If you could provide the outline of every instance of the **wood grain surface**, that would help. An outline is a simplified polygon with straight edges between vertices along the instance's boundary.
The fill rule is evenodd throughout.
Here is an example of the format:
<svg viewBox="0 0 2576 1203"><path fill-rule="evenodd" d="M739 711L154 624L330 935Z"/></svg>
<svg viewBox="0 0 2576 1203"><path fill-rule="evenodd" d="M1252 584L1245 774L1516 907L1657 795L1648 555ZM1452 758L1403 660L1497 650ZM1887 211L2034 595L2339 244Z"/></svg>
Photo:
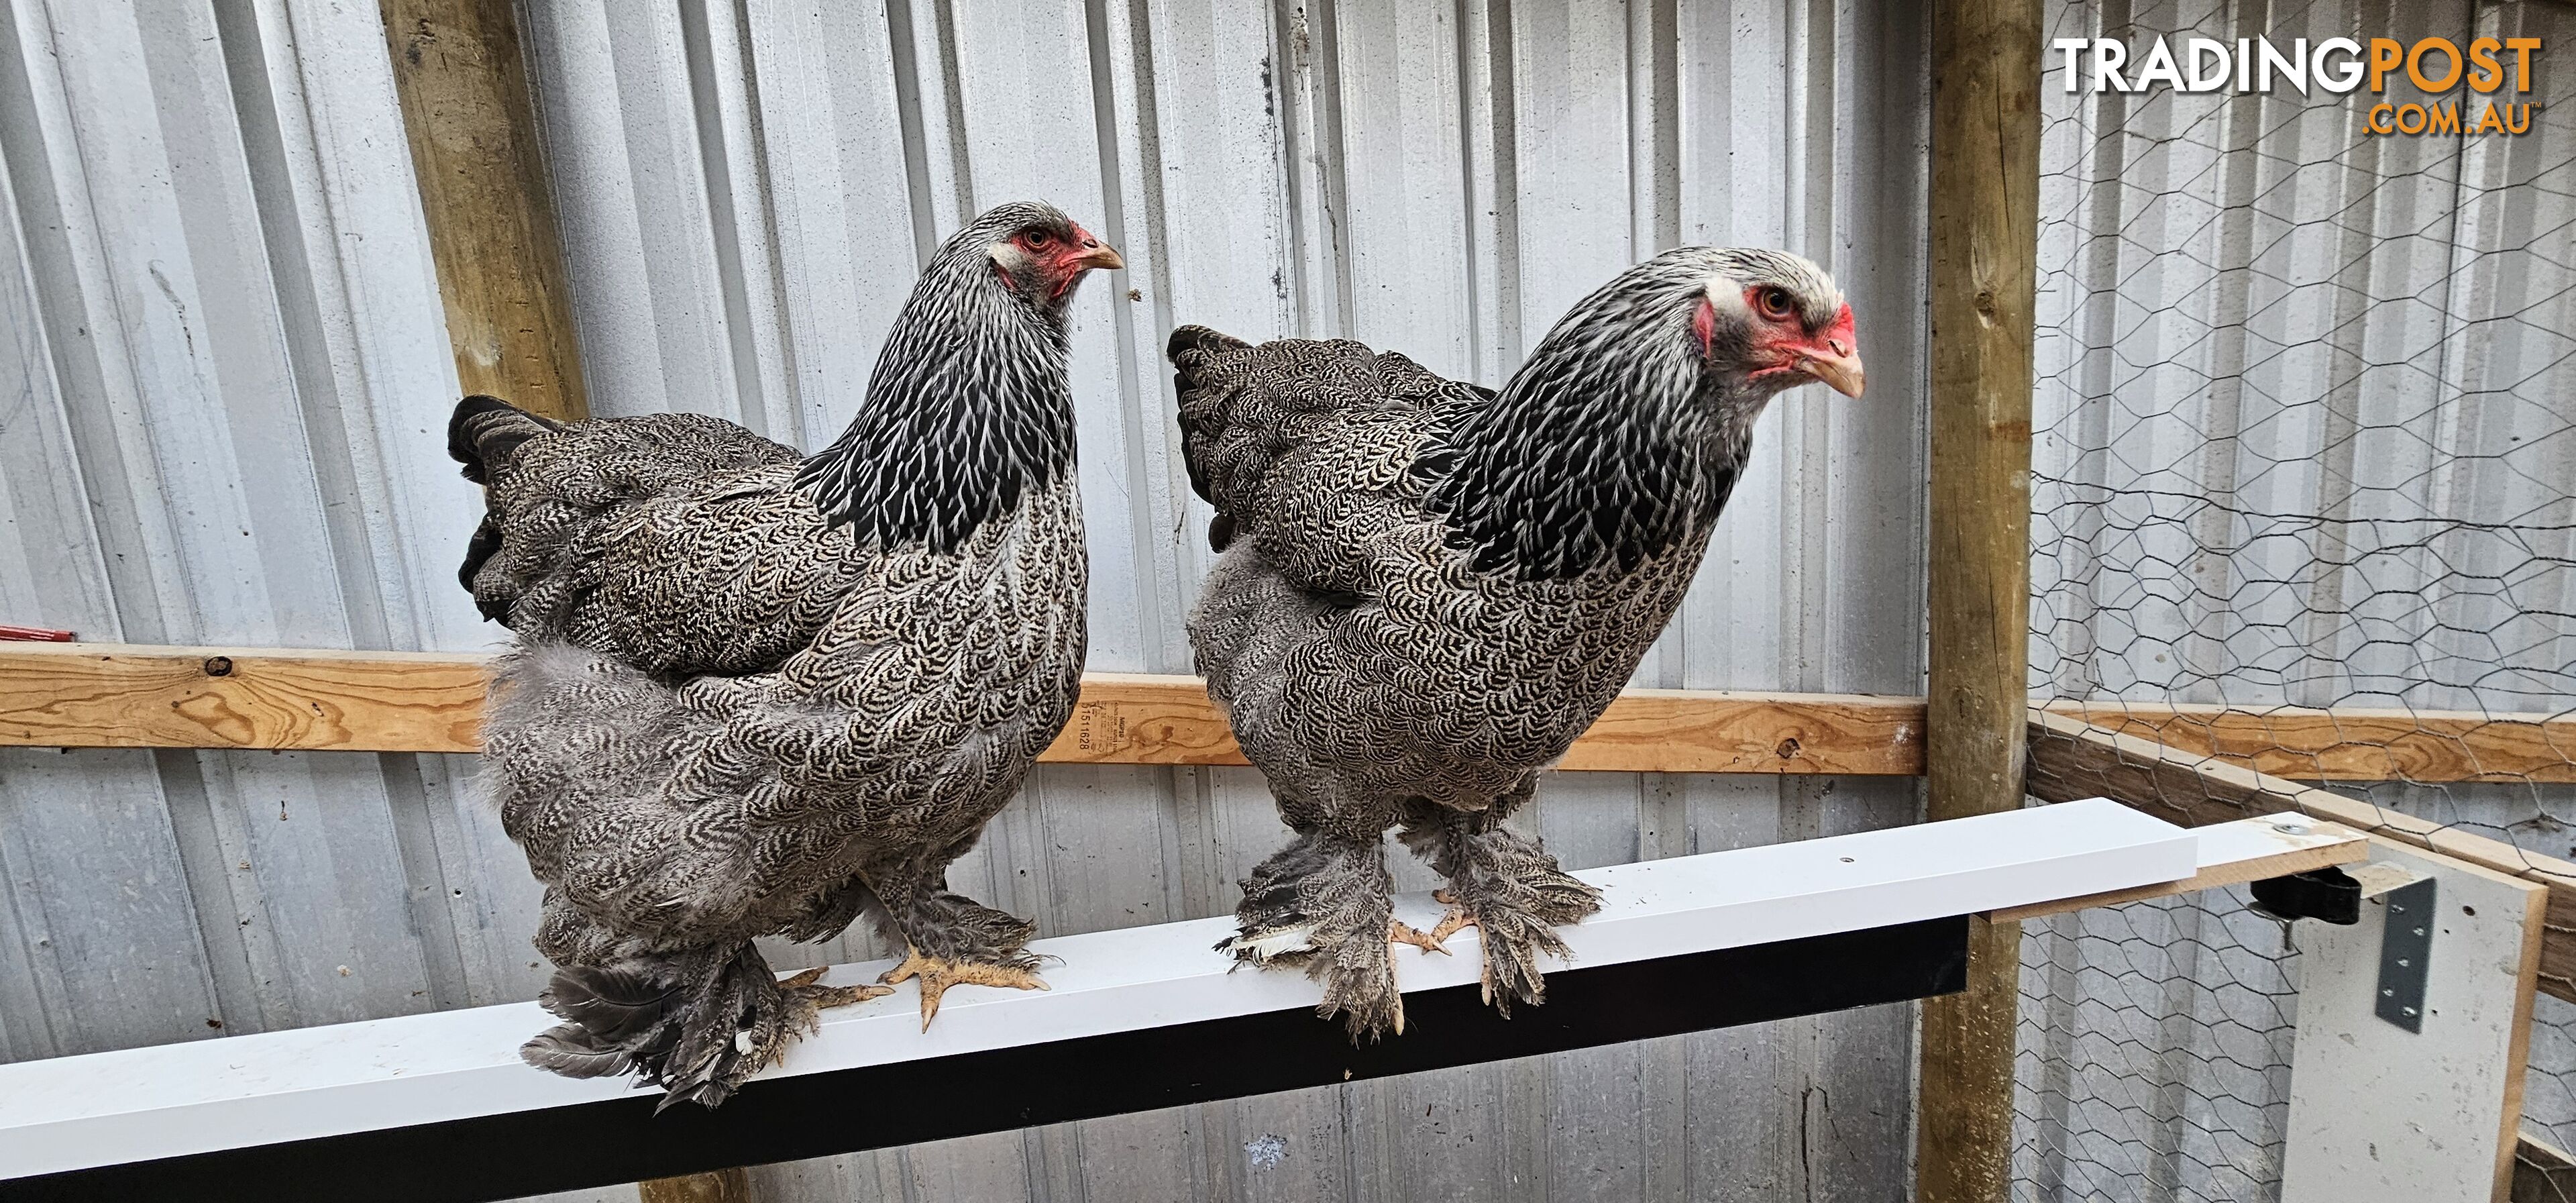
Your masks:
<svg viewBox="0 0 2576 1203"><path fill-rule="evenodd" d="M177 747L437 752L474 752L489 658L474 655L50 644L0 647L0 745L72 747ZM1922 772L1922 701L1916 698L1640 689L1622 696L1569 754L1562 768L1592 771L1913 775ZM1222 713L1193 676L1095 673L1087 676L1075 715L1041 759L1059 764L1244 765Z"/></svg>

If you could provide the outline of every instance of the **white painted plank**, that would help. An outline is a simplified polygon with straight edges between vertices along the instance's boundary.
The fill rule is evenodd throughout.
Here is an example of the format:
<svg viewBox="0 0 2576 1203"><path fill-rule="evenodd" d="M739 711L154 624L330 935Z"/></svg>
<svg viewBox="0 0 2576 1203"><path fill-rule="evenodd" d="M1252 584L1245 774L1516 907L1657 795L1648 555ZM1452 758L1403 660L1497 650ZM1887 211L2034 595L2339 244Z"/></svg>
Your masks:
<svg viewBox="0 0 2576 1203"><path fill-rule="evenodd" d="M0 1172L14 1175L621 1096L624 1082L564 1079L526 1069L513 1050L546 1020L532 1003L382 1020L155 1049L129 1050L0 1066ZM1584 871L1605 894L1604 911L1565 933L1576 964L1604 965L1853 930L2182 877L2191 871L2198 843L2189 833L2109 801L2097 800L1940 823ZM939 1023L922 1032L912 1002L898 995L832 1013L774 1074L785 1076L1314 1005L1321 988L1300 973L1234 973L1232 960L1210 950L1231 924L1223 917L1041 940L1032 950L1059 958L1046 993L997 992L949 1000ZM1456 956L1403 955L1402 983L1415 990L1474 983L1481 969L1470 936ZM1428 923L1439 911L1426 894L1400 897L1399 915ZM833 977L855 981L886 966L848 966Z"/></svg>

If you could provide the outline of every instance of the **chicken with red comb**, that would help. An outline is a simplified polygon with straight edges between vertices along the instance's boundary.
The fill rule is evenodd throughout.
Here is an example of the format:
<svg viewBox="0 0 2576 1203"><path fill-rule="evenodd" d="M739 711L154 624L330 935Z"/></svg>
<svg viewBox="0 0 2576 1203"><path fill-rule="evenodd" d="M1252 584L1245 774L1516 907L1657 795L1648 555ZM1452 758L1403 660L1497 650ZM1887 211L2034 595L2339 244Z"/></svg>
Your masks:
<svg viewBox="0 0 2576 1203"><path fill-rule="evenodd" d="M483 779L546 894L535 946L558 967L540 1001L564 1022L522 1047L530 1064L570 1076L635 1075L674 1101L717 1105L815 1022L816 1013L917 979L924 1027L955 984L1039 989L1030 923L949 890L947 868L973 844L1071 714L1085 655L1086 554L1075 482L1067 301L1086 271L1122 266L1116 253L1053 207L1024 201L987 211L935 251L889 333L857 413L836 441L809 456L714 417L677 413L559 424L487 397L466 398L451 419L450 450L485 492L485 513L460 575L484 613L513 630L516 647L497 663L483 756ZM909 954L883 985L824 985L813 972L777 980L752 941L761 936L828 939L863 914Z"/></svg>
<svg viewBox="0 0 2576 1203"><path fill-rule="evenodd" d="M1341 1014L1354 1040L1404 1026L1390 940L1433 949L1466 924L1479 930L1486 999L1502 1010L1543 1000L1540 956L1567 951L1555 930L1598 909L1598 895L1505 821L1530 798L1538 778L1608 706L1680 603L1749 454L1755 419L1779 391L1814 381L1856 398L1864 387L1852 312L1831 278L1805 258L1770 250L1693 247L1666 252L1619 274L1564 315L1499 392L1440 377L1401 355L1346 341L1287 340L1255 346L1202 327L1183 327L1170 340L1191 482L1217 512L1209 536L1220 552L1189 625L1197 662L1247 758L1264 772L1294 838L1244 880L1236 934L1218 947L1250 963L1301 966L1325 985L1321 1014ZM1451 915L1428 934L1393 921L1381 837L1392 827L1446 879Z"/></svg>

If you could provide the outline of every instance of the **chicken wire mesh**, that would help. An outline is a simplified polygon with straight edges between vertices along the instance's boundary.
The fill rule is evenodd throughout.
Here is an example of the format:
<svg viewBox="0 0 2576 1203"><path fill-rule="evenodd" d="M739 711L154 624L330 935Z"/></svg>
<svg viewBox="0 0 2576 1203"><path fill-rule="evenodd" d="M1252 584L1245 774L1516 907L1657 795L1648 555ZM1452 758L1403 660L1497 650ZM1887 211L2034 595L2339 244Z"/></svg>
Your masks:
<svg viewBox="0 0 2576 1203"><path fill-rule="evenodd" d="M2246 886L2058 915L2025 924L2017 1057L2015 1201L2167 1199L2231 1203L2276 1195L2284 1140L2297 995L2297 954L2286 925L2252 910Z"/></svg>
<svg viewBox="0 0 2576 1203"><path fill-rule="evenodd" d="M2364 128L2373 102L2458 104L2473 118L2489 98L2462 90L2428 97L2393 79L2387 94L2068 91L2054 50L2044 80L2033 482L2031 682L2035 699L2199 757L2241 765L2366 801L2383 824L2420 821L2505 842L2528 877L2576 876L2576 480L2576 108L2576 69L2534 69L2529 120L2523 135L2373 135ZM2122 907L2030 925L2025 934L2017 1197L2033 1200L2276 1198L2297 962L2276 926L2230 895ZM2151 38L2271 39L2540 37L2548 47L2576 29L2576 8L2534 3L2132 3L2080 0L2051 7L2048 38L2115 38L2142 52ZM2544 995L2533 1035L2525 1134L2565 1146L2576 1139L2576 1007ZM2202 819L2247 810L2237 795L2177 800Z"/></svg>

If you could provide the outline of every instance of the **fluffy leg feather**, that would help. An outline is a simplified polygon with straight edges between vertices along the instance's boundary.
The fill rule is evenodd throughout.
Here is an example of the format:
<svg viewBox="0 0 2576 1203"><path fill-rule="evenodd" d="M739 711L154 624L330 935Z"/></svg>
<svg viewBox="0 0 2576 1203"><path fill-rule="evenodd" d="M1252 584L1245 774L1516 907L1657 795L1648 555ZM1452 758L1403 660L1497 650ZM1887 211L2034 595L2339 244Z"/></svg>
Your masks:
<svg viewBox="0 0 2576 1203"><path fill-rule="evenodd" d="M661 1109L683 1100L714 1108L756 1072L779 1058L788 1042L814 1029L819 1008L844 1005L891 992L882 986L832 987L818 985L819 969L783 981L774 978L757 950L747 944L735 949L630 959L607 965L572 965L559 968L538 1001L565 1022L523 1044L521 1057L533 1066L572 1077L596 1077L631 1072L647 1084L665 1088Z"/></svg>
<svg viewBox="0 0 2576 1203"><path fill-rule="evenodd" d="M1384 864L1382 844L1308 832L1255 868L1241 884L1246 896L1238 909L1238 933L1216 948L1257 965L1300 965L1326 988L1319 1016L1341 1015L1353 1040L1403 1031L1404 1017L1389 941L1398 935L1388 898L1392 883Z"/></svg>
<svg viewBox="0 0 2576 1203"><path fill-rule="evenodd" d="M1574 923L1600 909L1600 891L1564 872L1541 844L1500 826L1508 805L1481 812L1457 812L1425 803L1408 808L1402 839L1451 882L1443 899L1456 909L1436 930L1442 935L1470 922L1479 928L1484 952L1483 997L1506 1016L1514 999L1533 1006L1544 1001L1544 982L1536 961L1542 953L1563 957L1570 951L1553 928Z"/></svg>

